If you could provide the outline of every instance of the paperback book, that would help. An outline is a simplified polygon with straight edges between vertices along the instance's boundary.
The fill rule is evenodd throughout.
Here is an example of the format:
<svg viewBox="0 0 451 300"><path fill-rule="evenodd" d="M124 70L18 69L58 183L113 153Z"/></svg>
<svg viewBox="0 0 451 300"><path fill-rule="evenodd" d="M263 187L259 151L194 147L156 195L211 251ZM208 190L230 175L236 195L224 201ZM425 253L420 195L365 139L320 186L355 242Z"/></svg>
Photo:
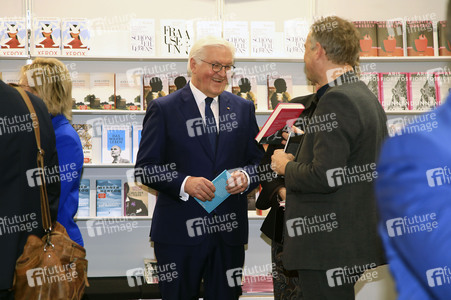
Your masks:
<svg viewBox="0 0 451 300"><path fill-rule="evenodd" d="M33 28L33 50L34 55L39 56L56 56L61 55L61 22L59 18L35 18Z"/></svg>
<svg viewBox="0 0 451 300"><path fill-rule="evenodd" d="M305 44L307 36L309 32L309 25L307 21L294 19L295 20L290 20L284 21L284 44L285 54L292 57L299 57L304 55L305 51Z"/></svg>
<svg viewBox="0 0 451 300"><path fill-rule="evenodd" d="M144 105L144 109L148 109L147 108L151 101L156 99L160 97L166 96L168 93L168 79L166 76L162 76L150 74L145 74L143 77L143 87Z"/></svg>
<svg viewBox="0 0 451 300"><path fill-rule="evenodd" d="M77 217L89 217L90 215L90 179L86 179L82 178L80 181L79 192L79 204L78 208Z"/></svg>
<svg viewBox="0 0 451 300"><path fill-rule="evenodd" d="M189 82L190 78L187 74L173 74L168 77L168 92L171 93L172 93L182 88Z"/></svg>
<svg viewBox="0 0 451 300"><path fill-rule="evenodd" d="M71 56L82 57L87 56L90 50L90 32L88 26L88 20L84 18L75 18L73 19L63 19L61 24L62 50L62 55Z"/></svg>
<svg viewBox="0 0 451 300"><path fill-rule="evenodd" d="M432 21L406 21L406 29L407 51L407 56L434 56L433 30L433 26Z"/></svg>
<svg viewBox="0 0 451 300"><path fill-rule="evenodd" d="M254 76L253 76L236 75L232 77L232 93L241 97L254 103L255 109L257 109L257 78Z"/></svg>
<svg viewBox="0 0 451 300"><path fill-rule="evenodd" d="M410 95L408 87L408 73L398 72L392 72L388 73L379 73L380 95L380 100L383 107L386 111L406 111L410 110Z"/></svg>
<svg viewBox="0 0 451 300"><path fill-rule="evenodd" d="M149 211L148 207L149 201L148 193L144 190L138 185L134 182L124 182L124 216L149 216Z"/></svg>
<svg viewBox="0 0 451 300"><path fill-rule="evenodd" d="M373 94L375 95L378 100L380 99L379 92L379 76L377 72L367 72L369 73L364 72L360 74L360 80L364 82L368 87Z"/></svg>
<svg viewBox="0 0 451 300"><path fill-rule="evenodd" d="M122 216L122 181L119 179L111 179L107 180L96 180L96 215L99 217L113 217Z"/></svg>
<svg viewBox="0 0 451 300"><path fill-rule="evenodd" d="M222 25L221 21L197 21L196 24L196 39L198 40L205 37L210 36L212 36L221 38L222 32Z"/></svg>
<svg viewBox="0 0 451 300"><path fill-rule="evenodd" d="M92 163L92 136L93 134L92 129L92 125L90 124L72 124L73 128L75 129L79 136L83 148L84 162L86 164L88 164Z"/></svg>
<svg viewBox="0 0 451 300"><path fill-rule="evenodd" d="M416 73L409 73L409 84L411 99L411 106L412 110L416 110L421 111L430 110L436 107L437 105L435 78L433 73L425 73L420 72Z"/></svg>
<svg viewBox="0 0 451 300"><path fill-rule="evenodd" d="M114 73L90 73L90 97L89 95L90 108L93 109L110 110L115 109L115 93L114 88L115 78Z"/></svg>
<svg viewBox="0 0 451 300"><path fill-rule="evenodd" d="M437 22L438 42L438 50L439 56L451 56L451 47L450 42L447 37L446 31L447 21L440 21L438 22Z"/></svg>
<svg viewBox="0 0 451 300"><path fill-rule="evenodd" d="M1 79L7 84L19 84L20 74L19 72L1 72L0 75L0 79Z"/></svg>
<svg viewBox="0 0 451 300"><path fill-rule="evenodd" d="M194 41L194 36L193 21L177 19L161 19L160 22L160 37L161 35L160 51L162 56L171 57L187 57Z"/></svg>
<svg viewBox="0 0 451 300"><path fill-rule="evenodd" d="M142 129L142 125L133 125L132 128L132 162L135 163L136 163L137 154L138 152L141 139Z"/></svg>
<svg viewBox="0 0 451 300"><path fill-rule="evenodd" d="M142 56L150 57L155 56L156 50L155 19L130 19L130 47L131 53Z"/></svg>
<svg viewBox="0 0 451 300"><path fill-rule="evenodd" d="M235 47L236 52L235 55L237 57L248 57L250 52L249 26L247 21L224 21L223 26L223 38L232 43Z"/></svg>
<svg viewBox="0 0 451 300"><path fill-rule="evenodd" d="M102 163L130 163L131 157L131 139L130 135L131 128L127 125L102 125Z"/></svg>
<svg viewBox="0 0 451 300"><path fill-rule="evenodd" d="M86 110L90 109L91 101L95 101L95 96L90 93L90 73L77 73L76 77L71 79L72 83L72 96L73 104L72 109L77 110ZM100 101L99 104L100 106Z"/></svg>
<svg viewBox="0 0 451 300"><path fill-rule="evenodd" d="M275 22L267 21L265 22L255 21L251 23L251 57L269 57L274 56L275 52Z"/></svg>
<svg viewBox="0 0 451 300"><path fill-rule="evenodd" d="M195 199L209 214L226 199L230 196L226 189L228 177L229 179L231 175L227 170L224 170L221 174L216 177L212 182L214 185L216 189L214 198L210 201L202 201L196 198Z"/></svg>
<svg viewBox="0 0 451 300"><path fill-rule="evenodd" d="M437 105L440 105L444 103L448 97L450 93L451 89L451 73L449 72L436 72L435 75L436 90L437 96Z"/></svg>
<svg viewBox="0 0 451 300"><path fill-rule="evenodd" d="M401 21L389 21L383 21L377 22L377 41L378 45L377 50L377 56L404 56L403 37L403 26Z"/></svg>
<svg viewBox="0 0 451 300"><path fill-rule="evenodd" d="M130 110L135 111L141 109L141 97L142 89L140 85L135 85L135 79L129 76L125 73L115 73L115 108L119 110Z"/></svg>
<svg viewBox="0 0 451 300"><path fill-rule="evenodd" d="M354 24L360 35L360 41L359 39L360 47L360 57L376 56L378 55L377 44L378 46L377 33L377 21L353 21Z"/></svg>
<svg viewBox="0 0 451 300"><path fill-rule="evenodd" d="M267 75L268 105L268 110L272 110L280 103L285 103L290 101L292 97L291 98L292 90L292 79L291 75L277 76L279 75Z"/></svg>
<svg viewBox="0 0 451 300"><path fill-rule="evenodd" d="M0 56L26 56L28 51L27 32L26 27L25 18L7 18L3 19L0 19Z"/></svg>

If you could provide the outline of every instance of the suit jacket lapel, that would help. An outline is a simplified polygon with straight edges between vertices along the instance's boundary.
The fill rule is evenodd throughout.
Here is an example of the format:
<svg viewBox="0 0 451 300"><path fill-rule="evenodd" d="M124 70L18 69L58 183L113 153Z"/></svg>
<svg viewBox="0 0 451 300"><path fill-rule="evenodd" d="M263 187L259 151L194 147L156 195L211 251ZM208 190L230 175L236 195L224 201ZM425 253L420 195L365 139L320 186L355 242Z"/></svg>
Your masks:
<svg viewBox="0 0 451 300"><path fill-rule="evenodd" d="M187 127L187 131L188 130L193 130L195 135L195 139L201 144L208 156L208 157L214 161L214 156L211 149L207 134L202 130L203 134L199 135L197 134L195 129L188 127L192 125L194 120L199 120L203 123L203 120L196 102L190 88L188 83L181 91L182 100L182 104L180 107L180 109L185 118L185 123Z"/></svg>

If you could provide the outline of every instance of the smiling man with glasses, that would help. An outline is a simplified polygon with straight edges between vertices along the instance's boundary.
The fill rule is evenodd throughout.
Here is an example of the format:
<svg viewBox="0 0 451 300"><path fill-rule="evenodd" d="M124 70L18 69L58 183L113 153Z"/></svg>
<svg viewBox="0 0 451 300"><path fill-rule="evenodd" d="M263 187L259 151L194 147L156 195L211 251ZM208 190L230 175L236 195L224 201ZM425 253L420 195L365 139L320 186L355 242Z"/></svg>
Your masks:
<svg viewBox="0 0 451 300"><path fill-rule="evenodd" d="M151 102L144 120L142 136L135 168L140 170L140 181L159 192L151 227L151 238L159 267L172 265L178 277L171 281L160 281L159 286L163 299L198 299L202 279L204 287L204 299L228 300L238 299L242 288L234 280L244 264L244 246L248 240L247 193L257 187L259 180L251 180L249 170L256 168L263 154L263 148L253 139L258 132L253 103L224 90L229 82L234 61L234 46L222 39L208 37L197 41L191 49L187 68L192 80L181 89ZM235 170L227 182L226 190L231 195L209 214L194 198L204 201L212 201L216 188L211 181L224 170ZM160 182L154 178L166 178Z"/></svg>

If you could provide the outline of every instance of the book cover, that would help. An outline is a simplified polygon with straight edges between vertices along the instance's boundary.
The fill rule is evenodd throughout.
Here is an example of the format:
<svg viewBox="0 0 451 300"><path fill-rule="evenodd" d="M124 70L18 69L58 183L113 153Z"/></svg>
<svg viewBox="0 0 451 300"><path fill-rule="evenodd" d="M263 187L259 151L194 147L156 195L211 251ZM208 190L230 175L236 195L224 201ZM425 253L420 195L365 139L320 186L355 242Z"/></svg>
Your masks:
<svg viewBox="0 0 451 300"><path fill-rule="evenodd" d="M133 125L132 128L132 162L135 163L136 163L137 154L138 152L141 139L142 129L142 125Z"/></svg>
<svg viewBox="0 0 451 300"><path fill-rule="evenodd" d="M61 23L62 52L62 55L71 56L81 57L88 56L90 49L90 32L88 26L88 20L85 18L74 18L72 19L63 19Z"/></svg>
<svg viewBox="0 0 451 300"><path fill-rule="evenodd" d="M449 72L436 72L435 75L436 91L437 95L436 100L437 98L437 106L438 106L444 103L448 97L450 93L451 89L451 73Z"/></svg>
<svg viewBox="0 0 451 300"><path fill-rule="evenodd" d="M140 85L135 84L135 79L129 76L125 73L115 73L115 108L119 110L130 110L132 111L141 110L141 95L142 89Z"/></svg>
<svg viewBox="0 0 451 300"><path fill-rule="evenodd" d="M275 50L275 22L267 21L252 21L251 24L251 57L270 57L274 55L276 51Z"/></svg>
<svg viewBox="0 0 451 300"><path fill-rule="evenodd" d="M89 217L90 215L90 179L81 178L80 182L79 191L79 204L78 208L77 217Z"/></svg>
<svg viewBox="0 0 451 300"><path fill-rule="evenodd" d="M307 21L303 20L294 19L290 20L284 21L284 45L285 55L292 57L303 57L305 50L305 44L307 36L309 32L309 25Z"/></svg>
<svg viewBox="0 0 451 300"><path fill-rule="evenodd" d="M401 21L389 21L383 21L377 22L377 44L378 42L377 51L377 56L404 56L403 39L403 26Z"/></svg>
<svg viewBox="0 0 451 300"><path fill-rule="evenodd" d="M0 31L0 56L26 56L28 49L28 42L26 26L25 18L6 18L2 19Z"/></svg>
<svg viewBox="0 0 451 300"><path fill-rule="evenodd" d="M292 97L291 98L292 92L292 79L291 75L286 75L282 76L276 75L269 75L267 76L268 104L268 110L272 110L280 103L285 103L290 101Z"/></svg>
<svg viewBox="0 0 451 300"><path fill-rule="evenodd" d="M90 109L91 101L95 101L95 96L90 93L90 73L77 73L77 76L71 77L72 83L72 96L73 104L72 109L77 110L86 110Z"/></svg>
<svg viewBox="0 0 451 300"><path fill-rule="evenodd" d="M255 138L255 140L261 144L272 144L276 142L278 143L281 141L278 139L274 139L274 135L280 130L285 128L289 128L293 125L304 109L303 105L299 103L279 103L267 120Z"/></svg>
<svg viewBox="0 0 451 300"><path fill-rule="evenodd" d="M114 88L115 78L114 73L90 73L89 77L90 79L90 96L89 100L91 109L95 109L110 110L115 109L115 99Z"/></svg>
<svg viewBox="0 0 451 300"><path fill-rule="evenodd" d="M255 109L257 109L257 78L254 76L234 75L232 78L232 93L241 97L254 103Z"/></svg>
<svg viewBox="0 0 451 300"><path fill-rule="evenodd" d="M147 108L151 101L160 97L166 96L168 93L168 79L166 76L150 74L145 74L143 77L143 89L144 109L148 109Z"/></svg>
<svg viewBox="0 0 451 300"><path fill-rule="evenodd" d="M406 21L406 29L407 51L407 56L434 56L433 28L432 21Z"/></svg>
<svg viewBox="0 0 451 300"><path fill-rule="evenodd" d="M144 277L146 281L147 284L158 284L159 280L158 267L157 261L158 260L154 259L145 258L144 261Z"/></svg>
<svg viewBox="0 0 451 300"><path fill-rule="evenodd" d="M168 92L171 93L172 93L182 88L189 82L190 78L186 73L184 74L173 74L168 77Z"/></svg>
<svg viewBox="0 0 451 300"><path fill-rule="evenodd" d="M235 47L236 52L235 53L235 57L249 57L250 49L249 30L249 26L247 21L224 21L223 26L223 38L232 43Z"/></svg>
<svg viewBox="0 0 451 300"><path fill-rule="evenodd" d="M438 42L438 50L439 56L451 56L451 47L450 42L448 39L446 32L447 21L440 21L438 22L437 22Z"/></svg>
<svg viewBox="0 0 451 300"><path fill-rule="evenodd" d="M111 217L122 216L122 181L119 179L111 179L107 180L96 180L96 216L101 217Z"/></svg>
<svg viewBox="0 0 451 300"><path fill-rule="evenodd" d="M7 84L19 84L20 77L20 73L18 72L2 72L1 75L1 79Z"/></svg>
<svg viewBox="0 0 451 300"><path fill-rule="evenodd" d="M33 45L32 50L35 56L56 56L61 55L61 22L59 18L52 18L35 18L33 25Z"/></svg>
<svg viewBox="0 0 451 300"><path fill-rule="evenodd" d="M379 73L380 95L380 100L383 107L386 111L406 111L410 110L410 95L408 87L408 73L400 72L392 72L388 73Z"/></svg>
<svg viewBox="0 0 451 300"><path fill-rule="evenodd" d="M124 182L124 216L149 216L148 203L148 193L144 190L138 185L134 182Z"/></svg>
<svg viewBox="0 0 451 300"><path fill-rule="evenodd" d="M378 46L377 33L377 21L355 21L353 22L360 35L360 41L359 39L360 47L360 57L376 56L378 55L377 44Z"/></svg>
<svg viewBox="0 0 451 300"><path fill-rule="evenodd" d="M130 126L126 125L102 125L102 163L130 163L131 157L131 130Z"/></svg>
<svg viewBox="0 0 451 300"><path fill-rule="evenodd" d="M93 134L92 129L92 125L90 124L72 124L73 127L79 135L83 150L84 160L84 164L88 164L92 163L92 136Z"/></svg>
<svg viewBox="0 0 451 300"><path fill-rule="evenodd" d="M196 39L198 40L205 37L209 36L213 36L221 38L222 34L222 25L221 21L205 21L201 20L203 21L197 21L196 24Z"/></svg>
<svg viewBox="0 0 451 300"><path fill-rule="evenodd" d="M415 72L417 73L408 73L409 77L408 79L411 98L411 110L425 111L430 110L436 107L437 103L435 78L433 73Z"/></svg>
<svg viewBox="0 0 451 300"><path fill-rule="evenodd" d="M141 56L145 56L150 57L155 56L156 52L155 19L131 19L129 25L130 23L130 49L131 53Z"/></svg>
<svg viewBox="0 0 451 300"><path fill-rule="evenodd" d="M195 199L209 214L226 199L228 198L230 194L226 191L227 181L227 179L232 175L226 170L225 170L215 178L212 182L214 185L216 189L214 198L210 201L202 201L196 198Z"/></svg>
<svg viewBox="0 0 451 300"><path fill-rule="evenodd" d="M377 72L362 72L360 75L360 80L364 82L368 87L372 93L376 96L378 100L380 99L379 92L379 76Z"/></svg>
<svg viewBox="0 0 451 300"><path fill-rule="evenodd" d="M160 48L161 56L172 57L187 57L194 41L194 36L193 21L188 20L174 19L161 19L160 22L160 35L161 39Z"/></svg>

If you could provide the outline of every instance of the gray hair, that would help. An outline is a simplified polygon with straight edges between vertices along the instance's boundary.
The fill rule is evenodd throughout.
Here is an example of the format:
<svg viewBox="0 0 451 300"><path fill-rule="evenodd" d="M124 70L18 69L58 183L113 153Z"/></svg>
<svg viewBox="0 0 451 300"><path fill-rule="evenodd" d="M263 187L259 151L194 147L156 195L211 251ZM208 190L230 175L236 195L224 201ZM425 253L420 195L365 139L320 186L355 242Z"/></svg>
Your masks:
<svg viewBox="0 0 451 300"><path fill-rule="evenodd" d="M235 55L235 49L234 45L225 39L212 36L208 36L203 38L196 41L193 45L190 51L188 59L187 67L188 75L190 76L192 75L190 63L192 57L199 64L204 57L205 59L205 47L225 47L231 51L233 58Z"/></svg>

